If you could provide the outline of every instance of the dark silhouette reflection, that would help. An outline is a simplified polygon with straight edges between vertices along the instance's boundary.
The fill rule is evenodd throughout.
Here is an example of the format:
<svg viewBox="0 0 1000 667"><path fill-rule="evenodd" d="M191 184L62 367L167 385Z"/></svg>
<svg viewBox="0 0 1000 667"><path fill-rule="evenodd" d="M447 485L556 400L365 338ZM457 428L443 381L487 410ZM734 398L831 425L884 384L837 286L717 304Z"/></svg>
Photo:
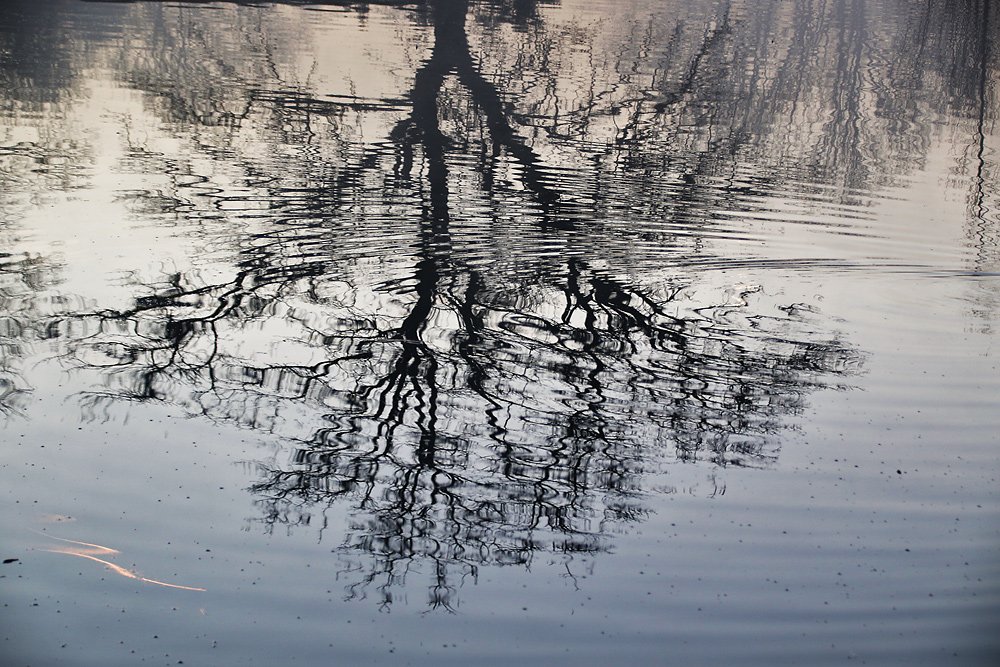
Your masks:
<svg viewBox="0 0 1000 667"><path fill-rule="evenodd" d="M612 51L582 28L555 34L544 22L545 3L429 0L404 5L424 54L404 92L379 98L324 96L283 78L279 44L263 26L266 8L240 7L238 27L252 38L228 41L166 5L138 5L135 12L154 35L123 47L117 73L125 84L148 95L151 112L191 142L194 157L167 158L129 136L124 172L169 174L173 188L123 192L132 206L168 225L193 220L206 248L225 247L230 276L215 279L191 269L135 285L131 307L75 315L84 334L66 340L64 363L96 372L104 386L83 396L87 415L110 415L121 403L163 401L184 407L188 414L273 434L291 446L291 454L258 463L252 489L266 529L316 523L327 506L351 507L352 522L341 544L350 596L376 595L387 606L404 590L406 574L425 568L431 606L451 609L459 583L483 565L529 565L541 552L570 560L606 551L615 532L645 516L644 493L679 491L687 469L711 480L710 494L725 491L716 475L724 468L769 465L811 390L843 384L862 359L808 303L767 303L766 287L727 279L716 269L740 266L711 248L713 237L740 238L736 218L781 197L859 217L876 189L919 167L930 131L916 102L941 112L969 114L980 70L947 51L955 41L921 41L926 52L908 53L908 32L939 16L931 8L905 11L901 28L879 43L866 27L870 11L848 0L828 5L764 3L757 13L723 2L690 3L674 18L650 17ZM905 53L874 89L866 81L873 53ZM912 83L904 100L890 91L927 70L941 74L931 91ZM374 118L387 130L375 139L350 133ZM943 26L967 28L971 13L954 11ZM340 3L363 15L384 2Z"/></svg>

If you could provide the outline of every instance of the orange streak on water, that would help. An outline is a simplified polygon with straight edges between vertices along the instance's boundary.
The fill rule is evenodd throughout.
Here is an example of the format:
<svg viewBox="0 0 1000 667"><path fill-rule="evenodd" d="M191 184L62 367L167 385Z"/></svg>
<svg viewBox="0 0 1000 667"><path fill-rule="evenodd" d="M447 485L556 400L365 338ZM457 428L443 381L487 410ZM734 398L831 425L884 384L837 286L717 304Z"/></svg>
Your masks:
<svg viewBox="0 0 1000 667"><path fill-rule="evenodd" d="M162 586L194 591L206 591L206 589L172 584L146 578L108 561L98 558L94 554L106 555L120 553L119 551L99 545L60 538L36 531L32 531L51 539L72 544L79 545L85 548L78 548L64 547L60 549L45 549L41 551L71 555L92 560L104 565L116 573L128 578Z"/></svg>
<svg viewBox="0 0 1000 667"><path fill-rule="evenodd" d="M99 545L60 538L49 535L34 530L32 531L51 539L88 547L93 547L94 553L111 554L121 553L119 551ZM55 553L73 553L66 551L51 551ZM83 553L90 553L90 550L77 550Z"/></svg>
<svg viewBox="0 0 1000 667"><path fill-rule="evenodd" d="M176 588L185 590L196 591L207 591L204 588L190 587L179 585L171 584L149 579L145 578L140 578L142 581L150 583L167 587Z"/></svg>
<svg viewBox="0 0 1000 667"><path fill-rule="evenodd" d="M54 553L58 553L76 556L92 560L102 564L119 574L128 578L140 580L142 578L126 569L114 564L83 552L66 549L60 550L54 550L44 549L43 551Z"/></svg>

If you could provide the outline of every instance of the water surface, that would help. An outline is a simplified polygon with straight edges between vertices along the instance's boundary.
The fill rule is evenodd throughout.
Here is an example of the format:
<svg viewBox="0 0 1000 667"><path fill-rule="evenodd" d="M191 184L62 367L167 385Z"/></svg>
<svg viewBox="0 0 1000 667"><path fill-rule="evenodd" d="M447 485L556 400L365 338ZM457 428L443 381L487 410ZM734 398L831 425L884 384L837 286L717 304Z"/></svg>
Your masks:
<svg viewBox="0 0 1000 667"><path fill-rule="evenodd" d="M1000 655L1000 505L995 494L1000 442L1000 227L997 160L998 10L989 2L499 1L207 3L7 2L0 15L0 416L1 654L10 665L257 664L609 664L992 664Z"/></svg>

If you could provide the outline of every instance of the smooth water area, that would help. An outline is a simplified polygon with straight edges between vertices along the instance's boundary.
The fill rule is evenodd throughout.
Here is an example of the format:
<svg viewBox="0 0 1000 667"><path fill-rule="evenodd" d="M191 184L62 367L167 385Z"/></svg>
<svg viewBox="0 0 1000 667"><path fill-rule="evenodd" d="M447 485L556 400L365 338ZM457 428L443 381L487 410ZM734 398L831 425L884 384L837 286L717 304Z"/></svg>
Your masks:
<svg viewBox="0 0 1000 667"><path fill-rule="evenodd" d="M0 665L240 665L338 664L1000 665L1000 132L1000 8L990 1L456 0L289 3L4 1L0 16Z"/></svg>

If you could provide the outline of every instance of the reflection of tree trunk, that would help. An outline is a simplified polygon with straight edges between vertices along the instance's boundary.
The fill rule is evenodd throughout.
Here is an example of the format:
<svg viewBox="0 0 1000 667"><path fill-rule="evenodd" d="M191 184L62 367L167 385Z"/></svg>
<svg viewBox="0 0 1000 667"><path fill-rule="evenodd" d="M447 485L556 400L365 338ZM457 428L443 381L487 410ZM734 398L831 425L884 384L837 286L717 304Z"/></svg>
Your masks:
<svg viewBox="0 0 1000 667"><path fill-rule="evenodd" d="M862 148L860 126L863 119L862 106L865 64L863 55L866 43L866 32L864 2L848 2L837 6L838 29L836 48L837 67L832 93L832 117L827 125L829 142L826 148L830 155L828 164L843 169L843 186L851 190L863 190L869 180Z"/></svg>
<svg viewBox="0 0 1000 667"><path fill-rule="evenodd" d="M413 108L411 117L399 123L392 136L402 143L405 153L404 164L407 168L412 162L412 143L418 142L423 146L428 162L428 179L431 183L434 217L441 220L442 208L447 206L446 191L442 190L447 173L444 158L446 139L440 128L438 116L438 99L445 77L454 72L483 114L492 139L495 156L503 149L520 164L525 185L544 206L558 201L558 195L545 181L537 154L518 137L509 123L504 106L496 87L482 76L472 56L466 31L467 0L433 0L429 3L434 24L434 46L431 56L416 73L411 97Z"/></svg>
<svg viewBox="0 0 1000 667"><path fill-rule="evenodd" d="M729 22L729 7L726 6L716 26L707 30L701 48L697 50L691 59L681 81L673 85L673 90L663 90L664 99L654 104L654 109L658 112L662 112L671 106L683 101L687 97L698 90L699 85L704 85L701 80L704 76L702 69L703 63L712 51L723 46L725 37L731 33Z"/></svg>
<svg viewBox="0 0 1000 667"><path fill-rule="evenodd" d="M402 350L392 373L377 384L382 387L378 409L391 433L394 424L401 424L408 407L403 394L407 385L412 386L420 438L416 453L417 468L405 476L416 485L422 470L431 471L432 497L451 496L444 487L437 489L435 473L442 471L435 460L437 399L436 380L437 364L433 354L421 337L441 288L440 283L450 252L448 167L445 158L447 139L441 130L438 114L438 100L446 77L454 72L483 113L494 145L494 155L504 149L522 165L524 183L544 205L556 201L556 194L542 182L536 154L517 137L510 125L497 89L480 74L472 58L465 27L468 0L437 0L430 3L434 29L434 46L431 56L416 73L411 94L412 114L394 130L394 137L403 149L403 166L407 171L412 164L414 143L423 147L428 166L427 178L430 186L430 201L421 224L420 259L414 274L417 300L399 328ZM458 309L470 340L479 334L470 308L475 293L469 292L465 303ZM398 498L408 497L415 504L419 489L415 486L407 492L396 488ZM475 272L469 272L469 289L481 282ZM497 402L480 386L478 392L496 406ZM411 507L398 515L406 516L415 509ZM472 356L467 345L464 350Z"/></svg>

